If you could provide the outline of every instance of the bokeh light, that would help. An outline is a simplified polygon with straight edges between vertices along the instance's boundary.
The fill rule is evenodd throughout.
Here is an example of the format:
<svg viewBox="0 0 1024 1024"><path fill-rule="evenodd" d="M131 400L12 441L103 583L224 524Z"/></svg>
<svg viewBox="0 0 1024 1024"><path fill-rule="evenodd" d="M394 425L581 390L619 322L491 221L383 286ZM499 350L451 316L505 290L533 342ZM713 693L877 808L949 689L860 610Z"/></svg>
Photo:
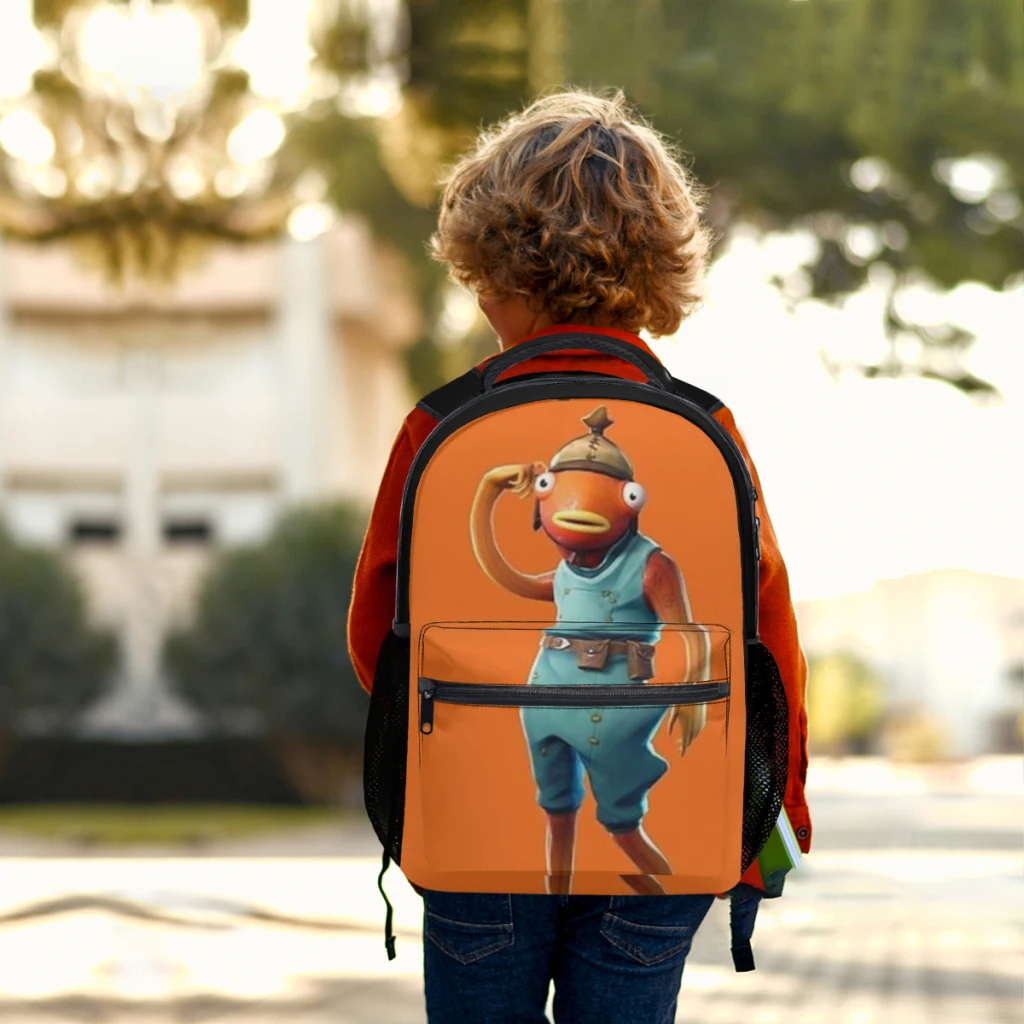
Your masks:
<svg viewBox="0 0 1024 1024"><path fill-rule="evenodd" d="M286 133L284 123L278 115L267 109L257 109L241 121L234 129L228 138L227 151L231 158L239 164L251 164L271 156L280 148Z"/></svg>
<svg viewBox="0 0 1024 1024"><path fill-rule="evenodd" d="M54 156L55 142L52 133L32 112L24 108L16 108L0 119L0 146L10 155L16 159L32 164L44 164Z"/></svg>
<svg viewBox="0 0 1024 1024"><path fill-rule="evenodd" d="M202 30L193 14L183 5L162 5L158 7L140 3L130 10L118 5L105 4L90 10L81 24L78 47L83 66L101 87L117 94L125 94L137 101L147 99L164 103L182 96L202 83L205 75L207 58Z"/></svg>

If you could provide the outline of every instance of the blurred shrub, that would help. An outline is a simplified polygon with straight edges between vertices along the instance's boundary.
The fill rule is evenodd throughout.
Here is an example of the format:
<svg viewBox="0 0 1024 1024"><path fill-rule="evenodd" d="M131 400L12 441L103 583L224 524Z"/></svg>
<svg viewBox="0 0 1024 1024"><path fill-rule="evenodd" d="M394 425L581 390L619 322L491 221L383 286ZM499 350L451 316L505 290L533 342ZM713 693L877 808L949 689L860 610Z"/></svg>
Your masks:
<svg viewBox="0 0 1024 1024"><path fill-rule="evenodd" d="M1005 709L995 713L989 720L989 731L987 747L988 752L1020 754L1024 745L1024 710L1015 709Z"/></svg>
<svg viewBox="0 0 1024 1024"><path fill-rule="evenodd" d="M922 708L906 708L894 712L888 716L881 739L882 752L894 761L905 762L931 762L943 760L949 756L949 739L942 722L938 717Z"/></svg>
<svg viewBox="0 0 1024 1024"><path fill-rule="evenodd" d="M33 731L58 732L69 730L78 723L82 711L104 692L117 662L117 644L111 632L94 629L87 623L84 596L73 570L60 555L49 550L20 546L0 525L0 736L28 727Z"/></svg>
<svg viewBox="0 0 1024 1024"><path fill-rule="evenodd" d="M866 661L849 652L838 652L809 659L807 693L809 728L809 743L813 751L827 754L870 753L876 745L878 732L882 720L883 684L881 677Z"/></svg>
<svg viewBox="0 0 1024 1024"><path fill-rule="evenodd" d="M338 800L345 778L357 773L368 700L355 675L347 653L346 620L355 565L365 528L363 515L341 504L298 510L285 516L265 545L225 552L213 566L200 594L193 624L169 636L164 659L176 690L204 714L214 732L262 731L280 756L293 784L312 802Z"/></svg>

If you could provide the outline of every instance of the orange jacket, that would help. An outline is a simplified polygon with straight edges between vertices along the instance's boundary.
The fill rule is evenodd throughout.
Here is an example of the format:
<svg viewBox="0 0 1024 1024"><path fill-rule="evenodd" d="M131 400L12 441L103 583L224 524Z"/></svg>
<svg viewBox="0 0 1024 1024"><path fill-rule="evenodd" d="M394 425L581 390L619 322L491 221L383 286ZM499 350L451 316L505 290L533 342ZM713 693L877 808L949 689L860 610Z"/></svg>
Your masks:
<svg viewBox="0 0 1024 1024"><path fill-rule="evenodd" d="M436 425L436 420L418 407L409 414L393 446L376 499L356 571L348 623L349 651L361 684L371 690L378 651L391 626L395 609L396 569L400 514L404 485L415 454ZM725 407L713 414L736 441L747 462L758 495L757 512L761 522L761 550L759 597L759 629L761 638L777 660L789 702L790 738L788 785L784 804L802 851L810 851L811 824L804 792L807 764L806 663L798 638L787 573L764 501L761 483L730 411ZM576 351L537 356L508 370L508 376L541 371L583 370L643 381L642 372L626 362L592 351ZM649 347L635 334L621 330L562 325L543 330L533 336L577 330L607 334L624 340L653 355Z"/></svg>

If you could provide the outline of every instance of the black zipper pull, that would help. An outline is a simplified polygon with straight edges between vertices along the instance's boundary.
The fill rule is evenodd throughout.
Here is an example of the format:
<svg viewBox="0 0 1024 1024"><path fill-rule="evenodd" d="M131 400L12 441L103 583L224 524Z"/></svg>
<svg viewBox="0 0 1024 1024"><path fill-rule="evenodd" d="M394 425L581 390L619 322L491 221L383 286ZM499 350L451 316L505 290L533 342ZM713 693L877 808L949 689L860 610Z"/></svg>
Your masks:
<svg viewBox="0 0 1024 1024"><path fill-rule="evenodd" d="M420 732L427 735L433 731L434 707L434 681L430 679L420 678L418 685L420 696Z"/></svg>

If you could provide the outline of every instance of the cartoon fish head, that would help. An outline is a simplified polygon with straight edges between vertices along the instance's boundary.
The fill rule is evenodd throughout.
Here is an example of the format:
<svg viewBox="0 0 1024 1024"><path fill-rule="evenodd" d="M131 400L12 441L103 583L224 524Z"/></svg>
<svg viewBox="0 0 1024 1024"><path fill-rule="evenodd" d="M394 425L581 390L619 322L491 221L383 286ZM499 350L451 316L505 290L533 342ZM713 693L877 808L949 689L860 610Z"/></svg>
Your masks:
<svg viewBox="0 0 1024 1024"><path fill-rule="evenodd" d="M537 503L537 523L557 545L575 551L589 551L610 547L634 525L646 499L645 489L633 479L633 467L625 453L603 434L613 423L603 405L582 420L591 432L569 442L555 455L546 471L535 478L534 487Z"/></svg>

